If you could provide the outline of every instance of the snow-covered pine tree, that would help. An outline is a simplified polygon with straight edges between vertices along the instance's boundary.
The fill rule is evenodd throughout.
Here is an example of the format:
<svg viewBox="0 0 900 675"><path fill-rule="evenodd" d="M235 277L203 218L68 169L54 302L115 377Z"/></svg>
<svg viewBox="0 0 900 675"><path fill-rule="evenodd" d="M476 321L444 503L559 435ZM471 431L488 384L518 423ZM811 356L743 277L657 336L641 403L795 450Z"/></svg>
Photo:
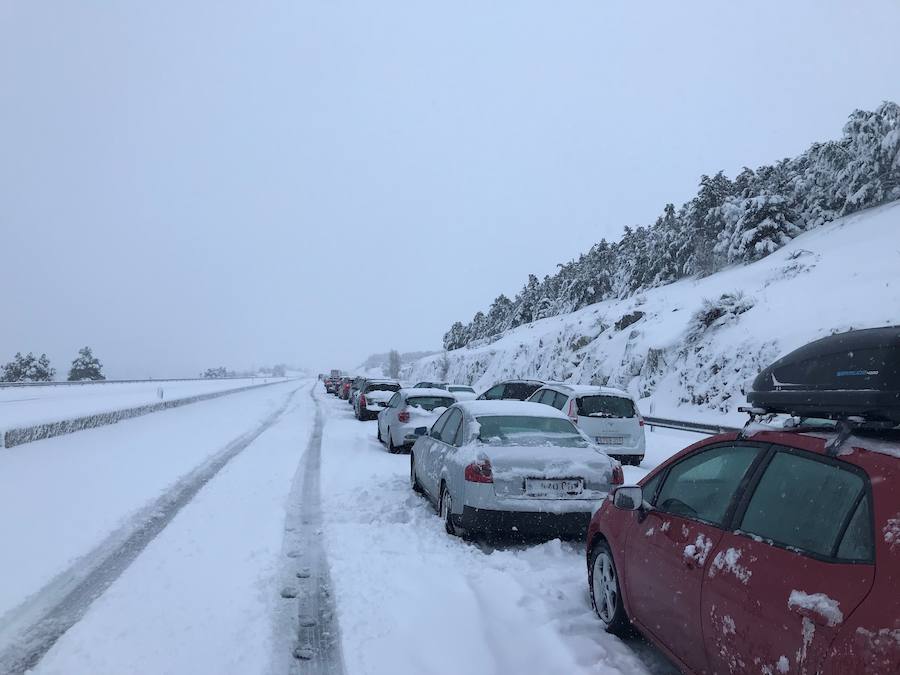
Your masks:
<svg viewBox="0 0 900 675"><path fill-rule="evenodd" d="M68 381L97 380L104 380L106 379L102 372L102 363L94 356L90 347L86 346L78 351L78 355L74 361L68 375Z"/></svg>

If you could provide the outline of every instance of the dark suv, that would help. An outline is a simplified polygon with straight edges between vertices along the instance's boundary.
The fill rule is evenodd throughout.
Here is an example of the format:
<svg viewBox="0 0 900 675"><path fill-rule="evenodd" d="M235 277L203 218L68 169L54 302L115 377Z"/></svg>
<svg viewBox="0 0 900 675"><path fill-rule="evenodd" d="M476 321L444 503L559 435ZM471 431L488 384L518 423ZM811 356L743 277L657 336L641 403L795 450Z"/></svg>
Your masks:
<svg viewBox="0 0 900 675"><path fill-rule="evenodd" d="M545 382L536 380L508 380L497 384L488 389L479 396L477 400L514 400L525 401L536 391L546 384Z"/></svg>

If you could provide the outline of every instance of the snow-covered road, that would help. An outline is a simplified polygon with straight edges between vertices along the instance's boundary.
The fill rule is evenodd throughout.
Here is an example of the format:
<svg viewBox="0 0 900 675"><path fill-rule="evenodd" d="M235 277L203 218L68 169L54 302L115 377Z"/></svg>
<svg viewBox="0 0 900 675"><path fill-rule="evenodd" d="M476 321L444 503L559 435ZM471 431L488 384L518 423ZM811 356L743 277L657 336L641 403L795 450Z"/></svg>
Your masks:
<svg viewBox="0 0 900 675"><path fill-rule="evenodd" d="M30 672L41 674L197 673L276 674L303 672L309 663L293 659L299 617L310 607L300 569L316 558L309 553L320 545L331 581L324 603L335 607L337 621L324 630L338 631L346 675L558 673L674 673L662 657L640 640L626 643L604 633L590 610L581 542L491 547L448 537L429 504L409 490L407 455L390 455L374 440L374 422L358 423L345 402L329 397L311 383L290 382L42 442L0 454L0 580L0 673L20 643L41 641L18 631L44 611L57 631ZM657 462L698 437L676 432L648 433L648 462ZM71 593L80 575L99 559L96 554L114 552L112 571L94 570L101 582L95 595ZM175 508L161 500L179 485L195 481L205 468L208 474ZM321 515L306 503L318 476L321 493ZM75 597L87 598L76 614L53 614ZM121 555L121 532L138 543ZM141 525L157 518L159 529L141 534ZM643 469L631 468L629 479L638 478ZM292 582L300 597L286 593ZM221 465L207 470L215 457Z"/></svg>
<svg viewBox="0 0 900 675"><path fill-rule="evenodd" d="M390 455L375 439L374 423L358 423L347 403L322 395L321 403L328 411L323 444L322 485L325 543L334 584L346 664L349 675L502 674L569 675L576 673L632 674L677 672L641 640L629 645L603 632L592 612L587 589L583 544L554 541L539 545L487 548L448 536L430 504L409 489L409 455ZM648 435L648 456L654 463L698 439L696 434L654 432ZM646 470L632 468L629 477L634 480Z"/></svg>

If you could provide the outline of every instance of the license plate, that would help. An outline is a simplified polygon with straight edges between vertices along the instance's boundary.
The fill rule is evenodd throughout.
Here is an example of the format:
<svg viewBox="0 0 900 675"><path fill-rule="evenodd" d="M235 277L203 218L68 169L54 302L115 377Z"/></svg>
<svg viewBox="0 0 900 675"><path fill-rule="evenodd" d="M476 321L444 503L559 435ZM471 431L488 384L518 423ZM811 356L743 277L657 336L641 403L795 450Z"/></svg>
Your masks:
<svg viewBox="0 0 900 675"><path fill-rule="evenodd" d="M583 491L583 479L537 479L529 478L525 481L526 492L528 496L535 497L545 497L562 498L580 495Z"/></svg>
<svg viewBox="0 0 900 675"><path fill-rule="evenodd" d="M597 443L601 445L624 445L624 437L620 436L601 436L596 438Z"/></svg>

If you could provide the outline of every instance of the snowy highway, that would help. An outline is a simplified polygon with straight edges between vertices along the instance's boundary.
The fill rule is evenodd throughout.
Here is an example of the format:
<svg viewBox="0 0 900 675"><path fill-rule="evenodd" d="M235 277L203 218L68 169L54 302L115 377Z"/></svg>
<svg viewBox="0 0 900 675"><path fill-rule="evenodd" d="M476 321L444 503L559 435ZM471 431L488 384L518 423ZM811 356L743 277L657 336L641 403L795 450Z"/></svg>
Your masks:
<svg viewBox="0 0 900 675"><path fill-rule="evenodd" d="M48 674L345 672L349 675L420 673L669 673L675 670L642 640L624 642L603 632L590 608L582 543L553 541L537 545L495 546L448 537L430 504L408 488L409 456L388 454L375 438L375 423L355 421L347 403L325 395L319 383L287 382L0 452L0 651L0 671ZM698 438L691 434L658 431L648 435L648 467ZM646 469L627 468L629 482Z"/></svg>

